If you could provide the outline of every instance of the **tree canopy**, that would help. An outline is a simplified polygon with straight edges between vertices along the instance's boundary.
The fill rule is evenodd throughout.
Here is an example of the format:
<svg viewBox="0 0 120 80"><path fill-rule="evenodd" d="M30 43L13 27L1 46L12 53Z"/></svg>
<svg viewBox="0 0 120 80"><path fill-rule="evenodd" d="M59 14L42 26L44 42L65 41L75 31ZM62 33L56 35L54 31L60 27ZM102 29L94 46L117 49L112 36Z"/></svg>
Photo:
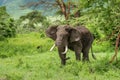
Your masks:
<svg viewBox="0 0 120 80"><path fill-rule="evenodd" d="M50 24L49 23L47 20L46 16L43 16L41 12L36 10L33 11L25 15L20 17L20 18L17 22L19 26L17 28L17 32L20 33L26 32L37 31L39 32L41 28L42 29L43 29Z"/></svg>

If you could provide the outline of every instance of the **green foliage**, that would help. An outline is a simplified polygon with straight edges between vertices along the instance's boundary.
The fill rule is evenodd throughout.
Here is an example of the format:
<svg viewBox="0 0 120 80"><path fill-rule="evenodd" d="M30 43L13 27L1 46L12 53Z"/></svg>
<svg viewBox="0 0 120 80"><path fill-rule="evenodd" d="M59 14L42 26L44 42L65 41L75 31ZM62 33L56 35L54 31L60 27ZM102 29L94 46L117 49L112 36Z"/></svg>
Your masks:
<svg viewBox="0 0 120 80"><path fill-rule="evenodd" d="M109 1L108 0L104 1L99 1L97 6L96 4L96 7L93 8L95 13L99 13L96 15L97 14L92 14L97 17L98 21L98 25L97 23L98 28L100 28L100 30L104 31L104 35L105 33L106 35L111 37L113 40L111 41L115 42L116 35L119 34L120 30L119 24L120 20L119 17L120 19L120 13L119 15L120 7L119 5L120 1L119 0L113 1L114 0ZM113 32L113 36L112 34Z"/></svg>
<svg viewBox="0 0 120 80"><path fill-rule="evenodd" d="M120 20L119 18L120 18L119 10L120 12L120 6L119 5L120 1L119 0L113 1L114 0L109 1L105 0L107 1L99 1L97 6L96 4L96 7L93 8L95 13L99 13L96 15L97 14L92 14L97 17L98 22L97 26L99 26L97 27L101 29L100 30L104 31L104 35L105 33L106 35L111 37L113 40L111 41L115 42L116 35L120 33L120 25L119 27L120 23L119 24Z"/></svg>
<svg viewBox="0 0 120 80"><path fill-rule="evenodd" d="M93 52L97 53L102 52L113 52L114 48L113 45L111 45L109 41L104 41L94 40L93 45Z"/></svg>
<svg viewBox="0 0 120 80"><path fill-rule="evenodd" d="M7 13L6 11L6 7L0 7L0 40L4 40L6 38L10 37L14 37L16 32L15 30L16 26L15 28L15 23L13 19L11 18L10 17Z"/></svg>
<svg viewBox="0 0 120 80"><path fill-rule="evenodd" d="M46 29L46 28L49 24L49 22L48 22L46 17L41 14L42 13L38 11L34 11L32 12L31 12L25 15L26 16L21 16L19 20L17 22L18 27L17 28L17 32L20 33L29 32L34 31L38 31Z"/></svg>

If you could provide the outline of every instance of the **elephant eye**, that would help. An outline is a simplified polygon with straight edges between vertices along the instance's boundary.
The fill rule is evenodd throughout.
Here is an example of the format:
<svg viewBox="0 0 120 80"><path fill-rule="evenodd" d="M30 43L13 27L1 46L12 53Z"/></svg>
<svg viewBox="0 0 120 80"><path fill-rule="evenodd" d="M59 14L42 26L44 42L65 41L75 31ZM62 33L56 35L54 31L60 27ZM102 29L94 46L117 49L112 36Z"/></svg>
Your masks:
<svg viewBox="0 0 120 80"><path fill-rule="evenodd" d="M61 35L60 33L60 37L63 37L62 33Z"/></svg>

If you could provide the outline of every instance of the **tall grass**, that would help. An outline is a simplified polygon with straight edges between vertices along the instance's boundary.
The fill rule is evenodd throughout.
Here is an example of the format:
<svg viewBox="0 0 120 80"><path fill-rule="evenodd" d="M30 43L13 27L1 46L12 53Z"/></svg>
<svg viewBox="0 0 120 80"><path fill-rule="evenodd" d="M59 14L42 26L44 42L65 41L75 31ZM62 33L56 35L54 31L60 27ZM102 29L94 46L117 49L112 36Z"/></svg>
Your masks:
<svg viewBox="0 0 120 80"><path fill-rule="evenodd" d="M120 75L120 57L119 59L120 53L118 56L118 61L116 61L113 63L112 64L108 63L111 57L114 53L113 52L109 52L101 51L105 46L101 47L101 45L97 46L99 44L95 44L93 45L94 49L98 49L95 54L97 58L97 60L93 60L91 57L91 52L90 55L90 63L86 62L80 62L75 60L75 56L74 52L70 51L68 51L67 56L71 57L70 58L70 60L67 60L67 62L66 66L61 66L60 63L60 59L56 50L56 48L54 51L50 52L49 50L51 46L52 46L54 42L50 39L45 37L46 36L42 33L32 33L28 34L20 34L15 38L11 38L6 41L4 41L0 42L0 80L119 80L120 78L119 73Z"/></svg>
<svg viewBox="0 0 120 80"><path fill-rule="evenodd" d="M69 56L72 58L69 60L68 59L66 66L61 66L60 64L60 60L56 51L53 51L51 55L51 52L45 52L41 54L27 55L23 56L21 55L13 57L2 59L0 59L0 79L13 80L102 80L100 79L107 80L119 80L120 76L119 78L120 70L119 72L120 66L120 61L119 59L118 63L109 64L107 59L105 58L102 59L100 58L96 61L91 60L91 63L87 63L79 62L74 59L74 53L73 55L70 51L69 54L70 52ZM102 54L98 54L99 57Z"/></svg>
<svg viewBox="0 0 120 80"><path fill-rule="evenodd" d="M14 38L11 38L6 41L4 41L0 42L0 56L2 57L6 57L16 55L20 55L31 54L35 54L39 52L39 53L44 52L47 50L49 50L50 46L52 46L53 42L51 39L47 38L46 38L44 34L35 33L31 33L29 34L20 34L16 36L18 37Z"/></svg>

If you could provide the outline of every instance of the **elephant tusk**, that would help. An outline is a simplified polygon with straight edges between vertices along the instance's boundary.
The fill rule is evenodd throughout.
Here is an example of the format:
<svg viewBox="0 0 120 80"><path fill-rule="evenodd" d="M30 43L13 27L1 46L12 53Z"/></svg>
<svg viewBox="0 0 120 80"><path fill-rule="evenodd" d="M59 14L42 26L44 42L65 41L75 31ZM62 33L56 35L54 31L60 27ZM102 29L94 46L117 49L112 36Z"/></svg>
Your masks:
<svg viewBox="0 0 120 80"><path fill-rule="evenodd" d="M67 50L68 52L68 47L66 45L65 50L66 51L62 52L62 54L66 54Z"/></svg>
<svg viewBox="0 0 120 80"><path fill-rule="evenodd" d="M55 44L51 47L50 51L52 51L54 49L55 45Z"/></svg>

